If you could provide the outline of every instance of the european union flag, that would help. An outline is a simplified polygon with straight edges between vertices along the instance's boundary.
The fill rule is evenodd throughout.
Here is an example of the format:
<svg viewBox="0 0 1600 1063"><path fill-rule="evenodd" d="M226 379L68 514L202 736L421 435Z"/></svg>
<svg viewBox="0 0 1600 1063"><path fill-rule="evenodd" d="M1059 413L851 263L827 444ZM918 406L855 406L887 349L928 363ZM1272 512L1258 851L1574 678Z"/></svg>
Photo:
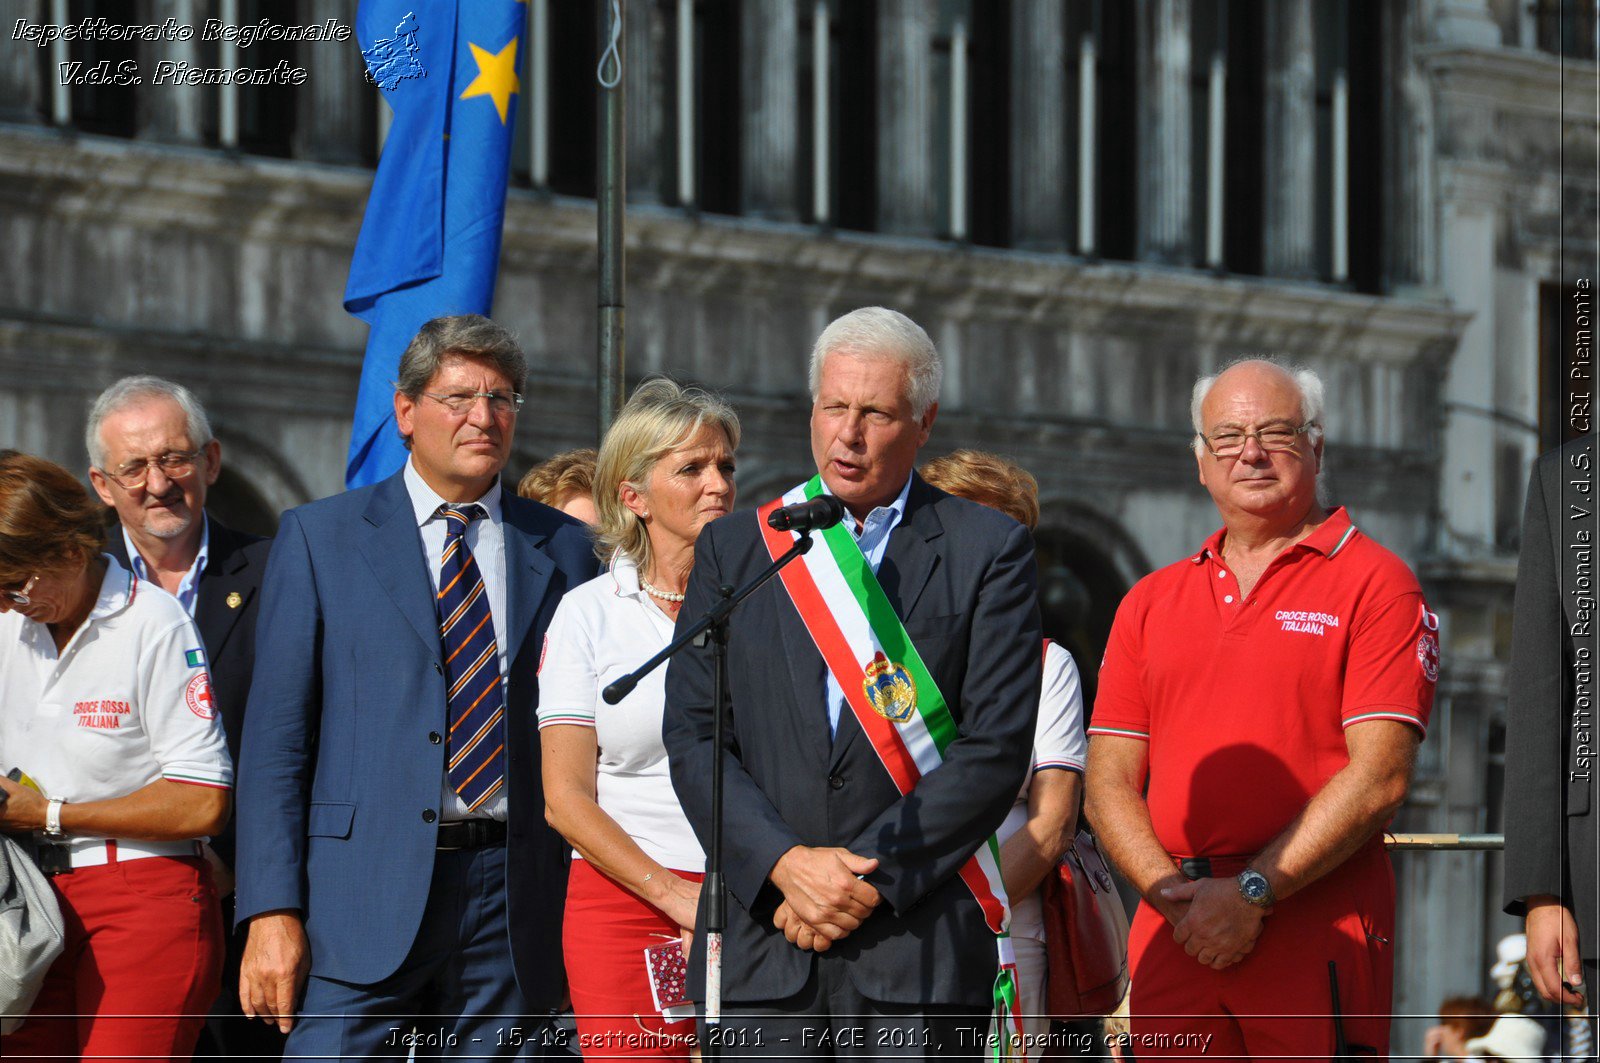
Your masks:
<svg viewBox="0 0 1600 1063"><path fill-rule="evenodd" d="M490 312L498 265L518 81L517 67L526 7L511 0L361 0L356 29L368 70L394 112L351 265L344 306L370 325L349 450L346 478L348 488L379 481L401 468L407 455L394 424L393 393L400 355L423 323L440 315Z"/></svg>

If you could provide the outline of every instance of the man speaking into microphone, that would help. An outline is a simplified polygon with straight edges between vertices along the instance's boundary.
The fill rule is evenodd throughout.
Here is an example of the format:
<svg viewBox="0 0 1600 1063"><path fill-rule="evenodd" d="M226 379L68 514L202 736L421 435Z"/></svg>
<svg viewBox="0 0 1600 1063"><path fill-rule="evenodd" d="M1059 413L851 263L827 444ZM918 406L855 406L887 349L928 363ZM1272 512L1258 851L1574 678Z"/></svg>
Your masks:
<svg viewBox="0 0 1600 1063"><path fill-rule="evenodd" d="M925 331L899 312L875 307L855 310L827 325L812 349L810 438L818 475L757 510L716 520L701 533L680 624L691 623L716 603L720 585L743 585L808 532L814 547L739 606L727 645L729 707L723 806L724 873L729 893L722 973L721 1048L724 1056L787 1055L834 1046L856 1055L975 1056L1017 1027L1005 897L993 838L1027 771L1041 676L1041 637L1032 544L1027 531L1007 516L936 490L913 472L935 420L943 364ZM663 732L675 789L702 843L710 847L713 671L709 648L675 656L669 671ZM704 1001L704 895L690 966L690 994ZM809 504L825 494L844 504L844 520L828 528L824 504Z"/></svg>

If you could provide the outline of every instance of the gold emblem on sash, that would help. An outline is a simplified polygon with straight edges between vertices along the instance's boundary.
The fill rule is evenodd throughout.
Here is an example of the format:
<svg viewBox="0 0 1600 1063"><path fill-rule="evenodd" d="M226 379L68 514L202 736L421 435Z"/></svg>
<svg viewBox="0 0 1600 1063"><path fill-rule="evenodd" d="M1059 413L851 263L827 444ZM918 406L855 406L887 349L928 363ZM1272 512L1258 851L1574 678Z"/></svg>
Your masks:
<svg viewBox="0 0 1600 1063"><path fill-rule="evenodd" d="M889 661L880 650L865 668L864 692L873 710L886 719L897 724L906 722L916 710L916 693L913 681L903 666Z"/></svg>

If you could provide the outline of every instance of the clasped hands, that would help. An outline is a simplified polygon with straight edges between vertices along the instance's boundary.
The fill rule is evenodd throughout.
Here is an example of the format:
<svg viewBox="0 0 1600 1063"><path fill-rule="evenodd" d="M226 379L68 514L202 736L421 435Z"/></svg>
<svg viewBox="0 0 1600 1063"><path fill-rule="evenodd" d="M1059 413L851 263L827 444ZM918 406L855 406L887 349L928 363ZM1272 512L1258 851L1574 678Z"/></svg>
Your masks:
<svg viewBox="0 0 1600 1063"><path fill-rule="evenodd" d="M861 877L877 869L878 859L859 856L841 847L815 848L795 845L780 857L769 877L785 897L773 916L773 925L782 931L789 942L802 949L823 952L858 928L883 899L877 889Z"/></svg>
<svg viewBox="0 0 1600 1063"><path fill-rule="evenodd" d="M1251 905L1241 894L1234 878L1204 878L1192 881L1176 877L1170 883L1159 887L1156 906L1174 927L1174 940L1200 963L1216 970L1221 970L1240 962L1253 948L1263 929L1265 916L1272 910Z"/></svg>

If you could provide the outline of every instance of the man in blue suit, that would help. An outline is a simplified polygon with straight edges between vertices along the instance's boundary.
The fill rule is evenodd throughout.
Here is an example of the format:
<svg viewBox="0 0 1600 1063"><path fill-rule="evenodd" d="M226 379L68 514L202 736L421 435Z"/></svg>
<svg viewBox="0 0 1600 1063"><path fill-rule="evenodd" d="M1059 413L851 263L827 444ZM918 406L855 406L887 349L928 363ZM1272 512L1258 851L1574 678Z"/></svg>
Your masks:
<svg viewBox="0 0 1600 1063"><path fill-rule="evenodd" d="M286 512L266 572L238 788L238 920L249 927L240 985L242 1010L290 1032L286 1055L315 1058L405 1056L412 1044L429 1053L522 1055L540 1036L521 1017L553 1009L562 994L560 923L565 881L562 843L544 822L535 713L541 636L562 594L597 573L590 540L579 522L500 488L526 376L525 358L510 333L481 316L437 318L423 326L400 360L395 421L411 452L403 471L379 483Z"/></svg>

